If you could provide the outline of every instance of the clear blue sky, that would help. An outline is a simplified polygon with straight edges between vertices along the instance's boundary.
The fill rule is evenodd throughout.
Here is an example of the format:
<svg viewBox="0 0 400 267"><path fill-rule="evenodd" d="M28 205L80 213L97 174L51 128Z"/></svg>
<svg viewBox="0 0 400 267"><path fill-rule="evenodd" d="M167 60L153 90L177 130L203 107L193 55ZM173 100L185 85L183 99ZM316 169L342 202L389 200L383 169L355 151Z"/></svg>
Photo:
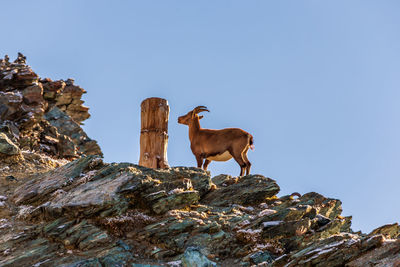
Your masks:
<svg viewBox="0 0 400 267"><path fill-rule="evenodd" d="M168 157L170 165L195 166L195 160L189 148L188 129L176 122L176 118L198 105L205 105L211 110L201 122L204 128L241 127L254 135L256 150L248 153L254 172L276 179L282 189L281 194L316 191L324 195L343 200L344 215L353 215L353 229L367 231L384 224L399 221L400 209L398 194L400 186L400 71L400 1L358 0L310 1L143 1L3 1L0 6L2 21L0 40L0 52L14 58L19 50L28 57L28 62L39 75L56 79L75 78L76 83L88 91L84 98L92 115L84 127L90 137L98 140L104 152L106 161L127 161L137 163L139 150L140 104L143 99L154 96L166 98L171 106ZM240 170L234 160L227 163L210 163L211 175L222 173L237 175Z"/></svg>

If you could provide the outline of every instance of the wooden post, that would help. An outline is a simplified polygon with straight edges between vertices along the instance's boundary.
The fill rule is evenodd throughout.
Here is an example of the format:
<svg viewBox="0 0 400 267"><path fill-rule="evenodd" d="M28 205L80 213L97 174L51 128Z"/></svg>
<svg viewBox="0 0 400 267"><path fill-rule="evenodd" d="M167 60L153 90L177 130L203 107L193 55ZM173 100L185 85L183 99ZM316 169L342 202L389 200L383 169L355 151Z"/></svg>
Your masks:
<svg viewBox="0 0 400 267"><path fill-rule="evenodd" d="M140 154L139 165L151 168L169 168L167 158L168 132L168 128L169 108L167 100L153 97L145 99L141 104L141 125L140 148Z"/></svg>

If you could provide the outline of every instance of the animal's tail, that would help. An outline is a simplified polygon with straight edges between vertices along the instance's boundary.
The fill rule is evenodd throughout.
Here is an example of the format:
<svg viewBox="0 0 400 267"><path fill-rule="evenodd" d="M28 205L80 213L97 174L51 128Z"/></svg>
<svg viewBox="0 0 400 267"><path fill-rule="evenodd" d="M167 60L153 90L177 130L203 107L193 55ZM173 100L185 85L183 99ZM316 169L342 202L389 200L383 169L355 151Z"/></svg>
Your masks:
<svg viewBox="0 0 400 267"><path fill-rule="evenodd" d="M250 144L250 149L253 150L254 150L255 146L254 147L253 137L254 136L250 135L249 146Z"/></svg>

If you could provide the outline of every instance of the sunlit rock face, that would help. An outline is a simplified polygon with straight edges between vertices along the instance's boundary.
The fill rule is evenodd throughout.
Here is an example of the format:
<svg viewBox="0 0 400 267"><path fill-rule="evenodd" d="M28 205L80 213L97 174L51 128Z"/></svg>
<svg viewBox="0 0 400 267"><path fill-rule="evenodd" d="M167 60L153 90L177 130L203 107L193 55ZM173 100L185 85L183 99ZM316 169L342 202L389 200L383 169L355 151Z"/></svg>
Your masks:
<svg viewBox="0 0 400 267"><path fill-rule="evenodd" d="M26 58L20 53L16 60L11 63L8 56L0 60L0 131L8 136L19 149L26 151L33 151L61 158L73 159L85 155L103 155L96 141L89 138L80 126L84 120L90 117L87 107L83 106L82 95L87 92L75 84L72 79L53 81L48 78L40 78L26 63Z"/></svg>
<svg viewBox="0 0 400 267"><path fill-rule="evenodd" d="M400 266L399 224L395 223L382 226L367 234L351 231L351 217L342 217L342 204L340 200L327 197L315 192L278 196L280 189L278 181L261 175L234 177L223 174L212 177L208 171L189 167L174 167L166 169L150 169L130 163L105 163L101 157L101 151L96 142L88 137L79 125L90 116L80 97L86 92L70 79L55 81L40 78L27 66L25 57L21 54L13 63L6 56L0 64L0 266L182 266L186 267L199 266Z"/></svg>

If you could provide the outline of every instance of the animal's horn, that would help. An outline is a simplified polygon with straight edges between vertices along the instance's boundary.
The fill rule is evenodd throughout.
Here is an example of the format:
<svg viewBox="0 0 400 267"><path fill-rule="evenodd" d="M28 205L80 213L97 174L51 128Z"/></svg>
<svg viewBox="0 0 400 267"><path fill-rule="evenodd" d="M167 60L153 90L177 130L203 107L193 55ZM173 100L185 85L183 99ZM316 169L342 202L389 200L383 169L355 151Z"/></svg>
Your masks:
<svg viewBox="0 0 400 267"><path fill-rule="evenodd" d="M205 111L210 112L207 108L208 107L203 106L199 106L197 107L193 110L196 114L197 113Z"/></svg>

